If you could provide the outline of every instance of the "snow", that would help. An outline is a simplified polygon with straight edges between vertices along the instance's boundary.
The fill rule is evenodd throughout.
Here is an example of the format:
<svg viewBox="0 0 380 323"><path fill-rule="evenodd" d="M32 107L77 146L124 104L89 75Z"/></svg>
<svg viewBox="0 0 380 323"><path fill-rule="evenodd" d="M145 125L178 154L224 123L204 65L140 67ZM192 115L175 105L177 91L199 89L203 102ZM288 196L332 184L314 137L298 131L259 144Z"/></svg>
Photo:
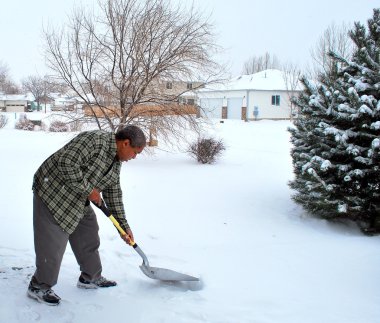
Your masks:
<svg viewBox="0 0 380 323"><path fill-rule="evenodd" d="M228 81L222 84L217 84L211 85L204 89L201 89L200 92L207 91L230 90L268 90L287 91L289 86L287 86L284 76L284 72L278 70L272 69L268 69L263 71L248 75L242 75L235 77ZM300 82L297 86L296 90L301 90L301 85Z"/></svg>
<svg viewBox="0 0 380 323"><path fill-rule="evenodd" d="M34 97L32 93L22 94L1 94L0 92L0 100L6 100L23 101L25 100L32 101L34 100Z"/></svg>
<svg viewBox="0 0 380 323"><path fill-rule="evenodd" d="M331 168L332 165L330 161L328 160L324 160L321 165L321 170L326 171L330 168Z"/></svg>
<svg viewBox="0 0 380 323"><path fill-rule="evenodd" d="M355 84L354 87L357 93L358 92L364 92L371 87L368 83L365 83L360 80L354 80Z"/></svg>
<svg viewBox="0 0 380 323"><path fill-rule="evenodd" d="M372 141L371 146L374 150L375 149L380 147L380 139L378 138L376 138ZM380 127L380 123L379 121L379 125Z"/></svg>
<svg viewBox="0 0 380 323"><path fill-rule="evenodd" d="M355 226L331 223L310 217L291 200L291 191L287 185L292 176L288 127L293 125L287 121L270 121L246 122L227 120L222 125L217 119L208 131L226 142L227 149L215 165L199 165L185 153L157 150L155 154L144 154L122 167L122 184L129 223L133 229L136 241L147 256L152 266L167 268L201 277L201 283L167 283L151 280L140 271L141 258L129 247L122 242L112 224L97 210L101 241L100 251L103 264L103 273L106 277L117 280L119 286L104 290L82 290L77 288L78 266L69 245L64 256L58 283L53 289L63 298L59 307L49 307L27 297L26 290L31 275L34 271L31 182L35 171L42 161L73 137L73 133L30 132L13 129L12 121L0 131L1 151L0 163L2 211L0 215L0 312L1 322L13 323L36 322L138 322L190 323L201 322L224 323L376 323L380 315L380 276L379 237L364 237Z"/></svg>
<svg viewBox="0 0 380 323"><path fill-rule="evenodd" d="M359 109L359 112L363 114L365 114L372 115L373 112L372 111L367 105L363 104Z"/></svg>

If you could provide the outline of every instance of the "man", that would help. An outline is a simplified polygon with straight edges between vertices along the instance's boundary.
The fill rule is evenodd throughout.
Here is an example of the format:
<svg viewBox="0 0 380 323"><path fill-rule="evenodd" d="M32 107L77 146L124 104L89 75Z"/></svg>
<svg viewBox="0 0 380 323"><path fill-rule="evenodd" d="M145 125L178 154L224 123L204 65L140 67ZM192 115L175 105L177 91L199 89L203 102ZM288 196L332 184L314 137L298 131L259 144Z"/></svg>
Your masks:
<svg viewBox="0 0 380 323"><path fill-rule="evenodd" d="M90 201L100 205L103 198L108 207L127 234L121 238L127 243L133 242L133 234L125 217L120 180L121 163L133 159L142 152L146 144L146 138L141 129L135 126L126 126L114 134L110 132L100 131L92 131L82 132L62 148L45 160L34 175L33 188L34 193L33 210L34 239L36 258L36 269L28 288L28 295L40 302L50 305L59 305L60 297L51 289L57 282L60 266L68 240L82 272L76 285L81 288L101 288L115 286L116 282L108 280L101 275L102 268L98 250L100 243L98 232L98 225L94 211L90 205Z"/></svg>

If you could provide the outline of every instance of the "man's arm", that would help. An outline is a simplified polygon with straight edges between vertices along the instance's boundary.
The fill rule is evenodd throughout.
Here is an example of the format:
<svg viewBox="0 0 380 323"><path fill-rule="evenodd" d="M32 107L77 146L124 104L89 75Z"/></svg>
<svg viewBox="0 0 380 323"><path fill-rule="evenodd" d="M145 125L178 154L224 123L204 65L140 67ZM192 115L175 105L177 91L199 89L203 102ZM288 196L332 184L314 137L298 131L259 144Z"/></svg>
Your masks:
<svg viewBox="0 0 380 323"><path fill-rule="evenodd" d="M122 195L122 191L120 185L120 183L118 183L113 186L109 187L102 191L103 198L107 206L107 207L115 218L119 223L124 230L126 231L130 228L125 216L124 203L123 205Z"/></svg>

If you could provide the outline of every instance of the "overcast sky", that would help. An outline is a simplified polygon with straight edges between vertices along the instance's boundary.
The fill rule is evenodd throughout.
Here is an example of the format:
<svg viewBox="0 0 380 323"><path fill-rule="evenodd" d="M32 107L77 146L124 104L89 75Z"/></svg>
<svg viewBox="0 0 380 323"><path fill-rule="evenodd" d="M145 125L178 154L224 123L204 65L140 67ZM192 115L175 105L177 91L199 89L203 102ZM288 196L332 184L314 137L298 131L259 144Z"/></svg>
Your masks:
<svg viewBox="0 0 380 323"><path fill-rule="evenodd" d="M316 43L327 27L331 24L351 23L358 21L364 23L372 16L373 8L380 8L380 0L265 0L193 0L194 4L206 15L211 17L210 21L214 26L215 31L218 35L217 42L226 50L221 59L230 64L230 73L234 76L241 74L244 62L252 56L258 56L268 52L276 56L280 61L291 61L305 66L310 60L310 50ZM47 23L61 25L75 4L82 2L86 4L93 5L97 0L0 0L0 61L7 64L14 80L18 82L25 77L39 73L41 75L48 73L44 66L44 61L42 47L42 26ZM192 0L181 0L187 2L191 4Z"/></svg>

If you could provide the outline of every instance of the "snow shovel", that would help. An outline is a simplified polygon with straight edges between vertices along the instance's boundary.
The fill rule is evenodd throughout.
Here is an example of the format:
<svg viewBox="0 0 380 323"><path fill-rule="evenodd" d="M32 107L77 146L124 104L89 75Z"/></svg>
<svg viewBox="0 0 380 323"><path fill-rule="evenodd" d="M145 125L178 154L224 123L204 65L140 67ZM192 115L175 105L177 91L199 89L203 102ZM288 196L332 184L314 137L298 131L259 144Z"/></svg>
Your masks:
<svg viewBox="0 0 380 323"><path fill-rule="evenodd" d="M133 240L130 244L134 249L142 258L143 262L140 268L145 275L152 279L164 281L199 281L199 278L184 274L168 269L153 267L150 266L148 260L146 256L139 246ZM117 228L121 235L126 235L126 233L111 213L109 209L105 205L104 201L102 201L101 207L95 203L94 204L103 211L103 212L112 222L116 228Z"/></svg>

